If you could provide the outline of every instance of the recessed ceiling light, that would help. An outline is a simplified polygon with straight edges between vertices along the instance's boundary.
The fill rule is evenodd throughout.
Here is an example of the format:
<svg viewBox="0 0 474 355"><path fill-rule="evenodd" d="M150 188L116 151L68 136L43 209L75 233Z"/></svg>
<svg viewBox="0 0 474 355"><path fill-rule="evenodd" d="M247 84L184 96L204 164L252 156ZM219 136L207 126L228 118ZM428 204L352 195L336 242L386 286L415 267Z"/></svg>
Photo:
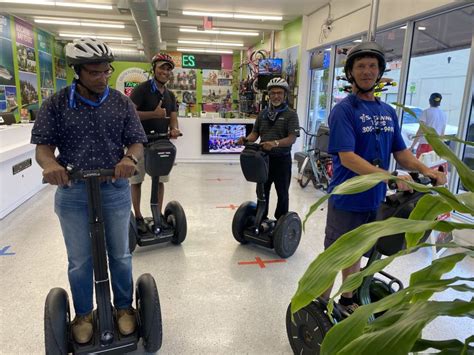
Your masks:
<svg viewBox="0 0 474 355"><path fill-rule="evenodd" d="M105 10L111 10L113 9L112 5L108 5L88 3L73 3L57 1L49 1L37 0L33 1L29 0L17 0L15 1L1 1L4 3L27 4L36 5L59 6L66 7L87 8L91 8Z"/></svg>
<svg viewBox="0 0 474 355"><path fill-rule="evenodd" d="M34 21L36 23L54 24L67 25L75 26L92 27L115 28L125 28L125 25L122 23L118 23L96 22L84 21L77 19L63 19L43 18L35 18Z"/></svg>
<svg viewBox="0 0 474 355"><path fill-rule="evenodd" d="M232 13L205 12L199 11L193 11L183 10L182 14L192 16L211 17L230 18L243 19L266 20L272 20L281 21L283 17L281 16L274 16L254 14Z"/></svg>
<svg viewBox="0 0 474 355"><path fill-rule="evenodd" d="M211 30L199 30L196 28L184 27L180 27L180 32L192 33L211 34L231 35L248 36L258 36L259 34L258 32L244 31L239 31L229 30L214 28Z"/></svg>
<svg viewBox="0 0 474 355"><path fill-rule="evenodd" d="M178 46L177 51L184 52L188 52L207 53L214 53L229 54L233 54L233 51L231 50L219 49L211 49L191 48L185 48L179 47Z"/></svg>
<svg viewBox="0 0 474 355"><path fill-rule="evenodd" d="M417 29L421 31L427 30L426 29L426 27L422 26L417 27Z"/></svg>
<svg viewBox="0 0 474 355"><path fill-rule="evenodd" d="M357 43L359 43L363 41L361 39L357 39L352 42Z"/></svg>
<svg viewBox="0 0 474 355"><path fill-rule="evenodd" d="M405 25L403 26L401 26L400 29L405 29L408 27Z"/></svg>
<svg viewBox="0 0 474 355"><path fill-rule="evenodd" d="M87 38L106 39L110 40L127 41L131 41L134 39L131 37L109 36L110 35L101 35L83 34L59 33L60 38L61 37L78 38L89 37Z"/></svg>
<svg viewBox="0 0 474 355"><path fill-rule="evenodd" d="M178 43L183 44L189 44L204 45L223 46L242 47L244 46L243 43L222 42L205 41L195 40L178 40Z"/></svg>

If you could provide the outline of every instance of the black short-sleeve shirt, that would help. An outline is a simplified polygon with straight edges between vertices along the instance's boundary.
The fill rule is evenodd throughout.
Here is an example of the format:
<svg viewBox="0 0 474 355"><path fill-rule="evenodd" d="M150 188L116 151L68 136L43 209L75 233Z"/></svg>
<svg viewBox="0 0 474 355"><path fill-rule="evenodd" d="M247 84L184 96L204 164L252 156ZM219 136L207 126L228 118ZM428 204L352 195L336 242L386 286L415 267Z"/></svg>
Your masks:
<svg viewBox="0 0 474 355"><path fill-rule="evenodd" d="M266 116L266 110L260 112L255 122L253 129L253 131L259 135L262 142L278 140L285 138L292 134L299 136L299 121L297 113L293 109L289 109L280 113L279 113L275 122L270 121ZM291 147L276 147L271 150L272 155L286 154L290 154L291 151Z"/></svg>
<svg viewBox="0 0 474 355"><path fill-rule="evenodd" d="M165 87L163 94L153 84L153 78L142 83L133 90L130 97L133 103L136 105L137 111L154 111L159 103L162 101L161 106L166 109L166 117L169 118L172 112L177 112L176 101L174 93ZM157 120L161 119L155 119L143 120L142 123L146 133L149 134L153 131L156 133L166 133L164 132L159 132L165 129Z"/></svg>

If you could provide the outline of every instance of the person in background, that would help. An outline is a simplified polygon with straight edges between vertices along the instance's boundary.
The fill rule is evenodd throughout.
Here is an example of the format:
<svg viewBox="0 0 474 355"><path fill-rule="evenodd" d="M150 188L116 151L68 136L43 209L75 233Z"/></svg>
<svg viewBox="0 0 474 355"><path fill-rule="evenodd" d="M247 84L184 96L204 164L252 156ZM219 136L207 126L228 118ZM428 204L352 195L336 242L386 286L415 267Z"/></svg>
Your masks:
<svg viewBox="0 0 474 355"><path fill-rule="evenodd" d="M352 85L352 92L332 109L329 118L330 135L329 152L333 157L333 166L334 172L328 189L329 193L336 187L354 176L363 175L379 172L388 172L391 153L402 167L410 171L417 171L436 180L438 184L446 184L446 178L444 174L430 169L413 156L406 147L401 134L397 116L394 108L374 97L374 90L386 68L386 62L383 48L375 42L363 42L352 48L348 53L344 69L346 77ZM340 236L362 225L375 220L378 209L385 197L387 187L384 181L372 188L360 193L348 195L332 195L328 202L324 247L329 248ZM347 314L352 313L357 307L352 292L344 292L339 299L340 308ZM356 263L342 271L343 281L360 270L360 258ZM410 190L406 183L397 181L398 190ZM324 298L329 298L332 287L323 294ZM412 180L409 175L400 175L401 179Z"/></svg>
<svg viewBox="0 0 474 355"><path fill-rule="evenodd" d="M136 108L142 124L154 120L169 118L169 133L171 138L177 138L181 133L178 127L177 110L176 98L173 92L167 89L166 84L170 79L172 72L175 67L172 57L165 53L158 53L151 60L153 78L142 83L134 89L130 97ZM139 159L137 166L138 174L134 176L130 179L131 184L132 200L138 231L141 233L146 233L147 229L140 207L141 201L141 186L145 176L145 168L144 159ZM162 176L159 179L158 205L161 212L164 198L164 183L169 181L169 176Z"/></svg>
<svg viewBox="0 0 474 355"><path fill-rule="evenodd" d="M267 86L269 97L269 107L260 112L256 120L252 131L248 137L239 137L237 144L241 145L247 142L255 142L260 136L260 143L265 151L268 151L269 157L269 173L267 182L265 184L266 208L264 219L267 219L271 185L275 184L278 200L274 215L277 220L289 211L289 188L291 180L291 148L299 134L299 121L297 113L288 106L287 101L288 92L289 88L287 82L282 78L278 77L270 80Z"/></svg>
<svg viewBox="0 0 474 355"><path fill-rule="evenodd" d="M442 136L445 134L445 130L447 122L447 118L446 113L442 111L440 107L442 96L440 93L432 93L429 98L430 107L424 110L420 116L419 121L425 123L426 125L435 129L438 135ZM410 148L411 152L415 148L417 143L419 143L416 152L416 158L419 158L421 154L432 151L432 148L424 137L420 127L417 132L413 140L412 144Z"/></svg>
<svg viewBox="0 0 474 355"><path fill-rule="evenodd" d="M75 72L72 85L61 90L44 101L38 113L32 132L31 144L36 144L36 158L43 171L44 180L53 185L58 185L55 196L55 211L59 218L68 256L68 274L76 315L72 323L72 335L77 344L89 343L93 334L93 270L91 238L89 233L88 204L85 182L70 180L66 170L69 165L80 170L115 168L114 180L106 180L100 184L106 243L118 327L123 336L135 332L136 319L132 303L133 291L132 268L132 257L129 251L128 236L131 202L128 178L135 172L137 159L141 158L146 137L133 104L126 96L108 86L108 80L113 72L112 64L114 57L108 45L95 39L86 38L75 40L66 46L66 60ZM59 155L54 156L57 148ZM128 150L124 156L124 147Z"/></svg>

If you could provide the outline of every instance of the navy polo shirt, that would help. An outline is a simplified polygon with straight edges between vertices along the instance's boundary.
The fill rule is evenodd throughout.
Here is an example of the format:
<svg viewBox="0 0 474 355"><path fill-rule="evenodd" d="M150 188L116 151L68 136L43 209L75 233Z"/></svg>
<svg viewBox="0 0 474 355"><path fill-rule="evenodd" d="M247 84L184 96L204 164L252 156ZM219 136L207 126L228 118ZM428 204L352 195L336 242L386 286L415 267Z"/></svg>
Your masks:
<svg viewBox="0 0 474 355"><path fill-rule="evenodd" d="M70 108L68 94L71 87L66 87L43 102L36 119L32 132L31 143L39 145L50 145L58 148L59 154L57 158L59 163L63 166L71 165L80 170L107 168L113 168L124 157L124 147L137 143L146 143L146 137L133 104L130 99L114 89L110 89L109 95L100 106L94 107L83 102L76 96L76 108Z"/></svg>

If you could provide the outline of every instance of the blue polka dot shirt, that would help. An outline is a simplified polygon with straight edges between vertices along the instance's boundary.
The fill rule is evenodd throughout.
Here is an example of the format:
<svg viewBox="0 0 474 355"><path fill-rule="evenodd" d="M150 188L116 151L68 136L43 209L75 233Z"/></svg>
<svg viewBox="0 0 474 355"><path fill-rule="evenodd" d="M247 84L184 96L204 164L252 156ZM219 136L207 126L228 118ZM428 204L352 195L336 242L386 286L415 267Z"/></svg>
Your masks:
<svg viewBox="0 0 474 355"><path fill-rule="evenodd" d="M123 157L125 147L135 143L145 143L147 139L138 115L133 104L130 99L116 90L110 89L109 95L99 107L94 107L82 102L79 98L75 98L76 108L70 108L68 102L69 87L68 86L44 101L38 113L32 132L31 143L58 147L59 154L57 158L59 163L64 166L71 165L78 169L83 170L105 168L113 168Z"/></svg>

